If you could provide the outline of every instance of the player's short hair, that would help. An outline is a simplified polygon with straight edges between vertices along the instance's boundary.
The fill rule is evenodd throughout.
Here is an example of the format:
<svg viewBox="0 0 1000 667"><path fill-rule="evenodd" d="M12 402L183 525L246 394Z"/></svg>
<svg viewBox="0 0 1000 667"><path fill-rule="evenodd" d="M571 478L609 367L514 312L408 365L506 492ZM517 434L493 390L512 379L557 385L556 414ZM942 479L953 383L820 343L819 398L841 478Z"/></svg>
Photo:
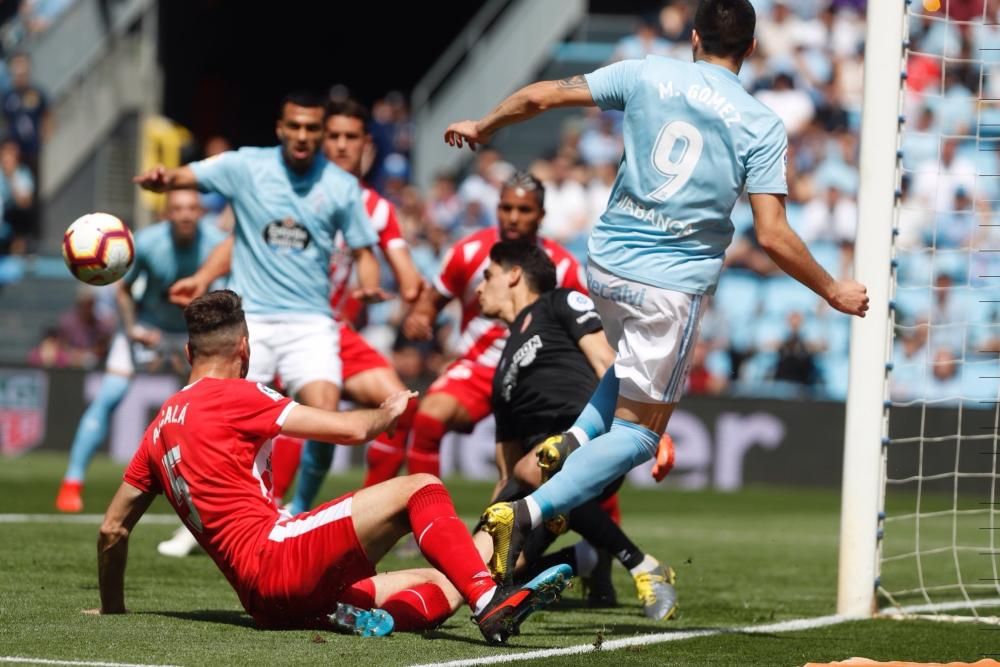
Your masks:
<svg viewBox="0 0 1000 667"><path fill-rule="evenodd" d="M544 208L545 187L541 181L533 175L527 172L521 171L517 171L503 182L501 189L501 195L503 190L519 188L534 194L540 208Z"/></svg>
<svg viewBox="0 0 1000 667"><path fill-rule="evenodd" d="M233 290L220 290L207 293L193 300L183 311L188 331L188 347L192 358L232 354L241 336L246 335L247 330L241 297Z"/></svg>
<svg viewBox="0 0 1000 667"><path fill-rule="evenodd" d="M352 98L346 98L344 99L337 99L329 101L326 106L325 118L329 118L335 116L343 116L360 120L366 133L368 132L370 120L370 112L363 104Z"/></svg>
<svg viewBox="0 0 1000 667"><path fill-rule="evenodd" d="M541 294L555 289L557 282L556 267L547 254L538 244L521 240L500 241L491 247L490 259L507 270L516 267L520 267L527 281L528 287L534 292Z"/></svg>
<svg viewBox="0 0 1000 667"><path fill-rule="evenodd" d="M297 106L309 108L320 108L325 109L325 98L321 95L312 91L302 90L288 92L282 99L278 109L278 119L282 118L286 105L291 104Z"/></svg>
<svg viewBox="0 0 1000 667"><path fill-rule="evenodd" d="M750 47L753 41L756 19L755 11L749 0L702 0L695 11L694 27L701 39L702 48L706 54L725 57L741 57Z"/></svg>

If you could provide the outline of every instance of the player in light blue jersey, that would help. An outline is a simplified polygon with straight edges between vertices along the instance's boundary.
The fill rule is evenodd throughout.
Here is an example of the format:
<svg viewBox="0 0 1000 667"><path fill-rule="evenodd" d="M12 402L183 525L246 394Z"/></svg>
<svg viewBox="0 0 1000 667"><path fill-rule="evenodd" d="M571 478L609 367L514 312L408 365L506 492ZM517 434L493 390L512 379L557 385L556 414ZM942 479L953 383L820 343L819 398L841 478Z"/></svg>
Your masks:
<svg viewBox="0 0 1000 667"><path fill-rule="evenodd" d="M182 306L204 293L213 280L231 271L230 287L242 297L249 327L252 350L247 380L269 383L279 376L284 389L301 403L326 410L338 409L342 379L337 323L331 318L329 266L339 232L354 255L360 288L356 296L367 301L385 297L378 285L378 262L371 248L378 240L364 206L359 180L328 161L320 152L324 131L325 105L322 96L294 92L283 99L276 127L279 146L230 151L176 169L155 168L133 179L139 186L157 192L188 187L219 193L230 201L237 219L232 242L223 244L193 276L177 283L171 290L172 301ZM175 555L184 554L183 546L194 547L193 539L182 533Z"/></svg>
<svg viewBox="0 0 1000 667"><path fill-rule="evenodd" d="M121 326L112 343L106 363L106 371L96 396L82 416L72 444L69 463L56 500L57 510L65 512L80 512L83 508L81 493L87 467L97 449L105 439L111 415L123 397L136 370L151 372L162 370L187 374L184 346L187 341L187 330L181 309L170 302L168 292L171 285L179 279L192 275L227 236L212 225L201 221L203 212L197 193L189 190L173 192L166 199L165 220L145 228L135 234L135 259L132 269L118 285L116 294ZM132 290L139 279L145 281L141 296L135 301Z"/></svg>
<svg viewBox="0 0 1000 667"><path fill-rule="evenodd" d="M788 224L785 213L786 134L778 117L743 90L736 75L754 48L755 13L748 0L702 0L696 11L692 39L694 63L657 56L624 61L566 80L536 82L513 93L481 120L456 122L447 129L444 140L455 147L483 145L499 129L556 107L591 106L624 111L624 155L605 211L590 237L588 285L612 347L616 349L615 373L607 373L570 435L556 436L544 458L551 471L566 459L559 472L524 501L492 505L482 517L492 535L496 554L491 564L499 579L509 578L527 530L596 496L609 482L653 456L684 385L706 295L713 293L733 231L730 213L744 189L749 195L759 244L782 269L844 313L863 317L869 303L864 286L852 280L835 281L815 260ZM591 441L566 458L575 439ZM654 575L672 582L670 568L660 568Z"/></svg>

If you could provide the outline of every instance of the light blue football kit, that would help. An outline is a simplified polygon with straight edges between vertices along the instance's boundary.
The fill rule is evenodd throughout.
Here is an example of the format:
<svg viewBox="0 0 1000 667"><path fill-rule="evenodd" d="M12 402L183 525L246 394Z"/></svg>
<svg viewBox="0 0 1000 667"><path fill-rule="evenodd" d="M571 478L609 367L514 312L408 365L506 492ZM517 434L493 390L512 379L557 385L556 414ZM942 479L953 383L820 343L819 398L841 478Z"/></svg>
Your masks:
<svg viewBox="0 0 1000 667"><path fill-rule="evenodd" d="M190 164L200 189L219 193L232 202L236 223L230 287L243 298L245 312L249 314L314 314L330 316L328 267L337 231L342 232L349 248L359 248L377 244L377 238L364 207L361 188L356 178L317 155L311 168L301 176L286 166L279 146L263 148L243 148Z"/></svg>
<svg viewBox="0 0 1000 667"><path fill-rule="evenodd" d="M117 333L110 348L106 367L109 372L104 375L96 396L82 416L72 443L65 479L82 482L93 455L106 437L111 415L126 393L135 367L148 368L148 364L173 355L183 356L183 346L187 339L186 327L181 308L169 302L168 289L175 281L193 274L226 235L212 225L200 221L195 239L188 245L180 246L174 242L169 221L161 221L141 230L134 235L135 262L123 281L131 288L141 277L145 282L142 294L135 305L137 326L161 331L160 344L149 349L138 343L131 343L123 331Z"/></svg>
<svg viewBox="0 0 1000 667"><path fill-rule="evenodd" d="M213 249L226 238L226 234L213 225L199 221L196 237L189 246L178 246L173 239L170 222L162 221L140 230L134 237L135 257L133 266L123 280L130 288L141 276L146 280L143 292L137 303L136 314L137 322L171 333L186 334L186 326L182 309L169 301L169 288L176 281L194 274L207 259Z"/></svg>
<svg viewBox="0 0 1000 667"><path fill-rule="evenodd" d="M743 90L737 76L725 68L703 61L689 63L658 56L622 61L585 75L593 99L602 110L623 110L624 155L606 209L590 235L588 286L617 356L573 430L594 439L568 457L561 471L529 497L528 506L540 510L541 520L565 512L598 495L613 480L655 455L661 434L613 417L617 395L644 402L675 403L680 397L697 334L703 296L714 292L734 230L729 216L741 192L787 194L785 171L787 136L778 116ZM533 510L533 525L540 520Z"/></svg>
<svg viewBox="0 0 1000 667"><path fill-rule="evenodd" d="M298 174L286 165L280 146L264 148L243 148L190 164L200 190L217 192L231 201L236 220L230 287L242 297L251 335L251 356L248 380L267 383L279 375L285 389L292 395L315 380L341 384L338 331L331 318L329 265L336 235L342 233L349 248L372 246L378 241L363 203L361 188L356 178L318 155L306 173Z"/></svg>

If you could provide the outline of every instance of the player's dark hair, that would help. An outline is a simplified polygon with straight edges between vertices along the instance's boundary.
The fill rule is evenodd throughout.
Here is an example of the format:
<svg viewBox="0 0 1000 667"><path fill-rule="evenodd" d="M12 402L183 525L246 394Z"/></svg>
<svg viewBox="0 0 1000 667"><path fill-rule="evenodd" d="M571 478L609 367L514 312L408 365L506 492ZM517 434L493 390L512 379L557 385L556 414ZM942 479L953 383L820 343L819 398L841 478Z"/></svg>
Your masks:
<svg viewBox="0 0 1000 667"><path fill-rule="evenodd" d="M503 183L501 191L508 189L517 189L519 188L534 194L540 207L544 209L545 188L542 182L530 173L522 171L517 171Z"/></svg>
<svg viewBox="0 0 1000 667"><path fill-rule="evenodd" d="M291 104L297 106L309 108L321 108L325 109L326 103L324 97L312 91L299 90L288 93L282 99L278 109L278 119L283 117L286 105Z"/></svg>
<svg viewBox="0 0 1000 667"><path fill-rule="evenodd" d="M519 240L510 240L496 243L490 250L490 259L501 266L506 270L516 267L520 267L525 277L529 288L534 292L541 294L555 289L557 283L556 268L552 261L544 250L538 244Z"/></svg>
<svg viewBox="0 0 1000 667"><path fill-rule="evenodd" d="M344 99L337 99L329 101L326 107L325 118L329 118L333 116L343 116L360 120L366 133L368 132L370 120L370 114L367 108L358 101L351 98Z"/></svg>
<svg viewBox="0 0 1000 667"><path fill-rule="evenodd" d="M219 290L207 293L193 300L183 311L188 331L188 346L192 358L210 356L231 354L240 337L246 334L246 324L241 297L231 290Z"/></svg>
<svg viewBox="0 0 1000 667"><path fill-rule="evenodd" d="M706 54L723 57L742 57L750 47L753 41L756 19L755 11L749 0L702 0L695 11L694 27L701 39L702 48Z"/></svg>

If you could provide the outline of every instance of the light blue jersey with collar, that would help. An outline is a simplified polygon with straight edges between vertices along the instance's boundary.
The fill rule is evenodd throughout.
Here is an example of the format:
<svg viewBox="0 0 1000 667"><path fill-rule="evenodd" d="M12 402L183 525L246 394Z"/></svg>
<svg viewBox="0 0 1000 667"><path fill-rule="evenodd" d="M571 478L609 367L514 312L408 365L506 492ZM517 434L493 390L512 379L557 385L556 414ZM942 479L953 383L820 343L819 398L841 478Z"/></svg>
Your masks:
<svg viewBox="0 0 1000 667"><path fill-rule="evenodd" d="M585 75L592 97L601 109L624 110L623 130L625 149L607 209L589 236L589 260L620 277L658 287L694 294L714 292L734 229L729 216L744 187L749 193L787 194L785 171L787 136L779 117L745 91L736 76L725 68L702 61L690 63L660 56L649 56L642 60L624 60Z"/></svg>
<svg viewBox="0 0 1000 667"><path fill-rule="evenodd" d="M242 296L245 312L253 314L311 314L330 315L328 270L337 232L342 231L348 247L359 248L373 245L378 241L362 201L362 191L356 178L318 155L308 173L299 175L285 165L279 146L264 148L243 148L190 164L201 190L217 192L232 202L236 220L235 238L229 287Z"/></svg>
<svg viewBox="0 0 1000 667"><path fill-rule="evenodd" d="M187 329L181 308L169 302L168 289L177 280L193 275L206 260L214 248L226 238L226 234L210 223L200 222L193 242L185 246L174 243L170 222L162 221L149 226L137 232L134 237L135 255L133 266L125 278L125 284L131 287L140 276L145 277L145 288L136 308L137 321L169 333L185 333Z"/></svg>

